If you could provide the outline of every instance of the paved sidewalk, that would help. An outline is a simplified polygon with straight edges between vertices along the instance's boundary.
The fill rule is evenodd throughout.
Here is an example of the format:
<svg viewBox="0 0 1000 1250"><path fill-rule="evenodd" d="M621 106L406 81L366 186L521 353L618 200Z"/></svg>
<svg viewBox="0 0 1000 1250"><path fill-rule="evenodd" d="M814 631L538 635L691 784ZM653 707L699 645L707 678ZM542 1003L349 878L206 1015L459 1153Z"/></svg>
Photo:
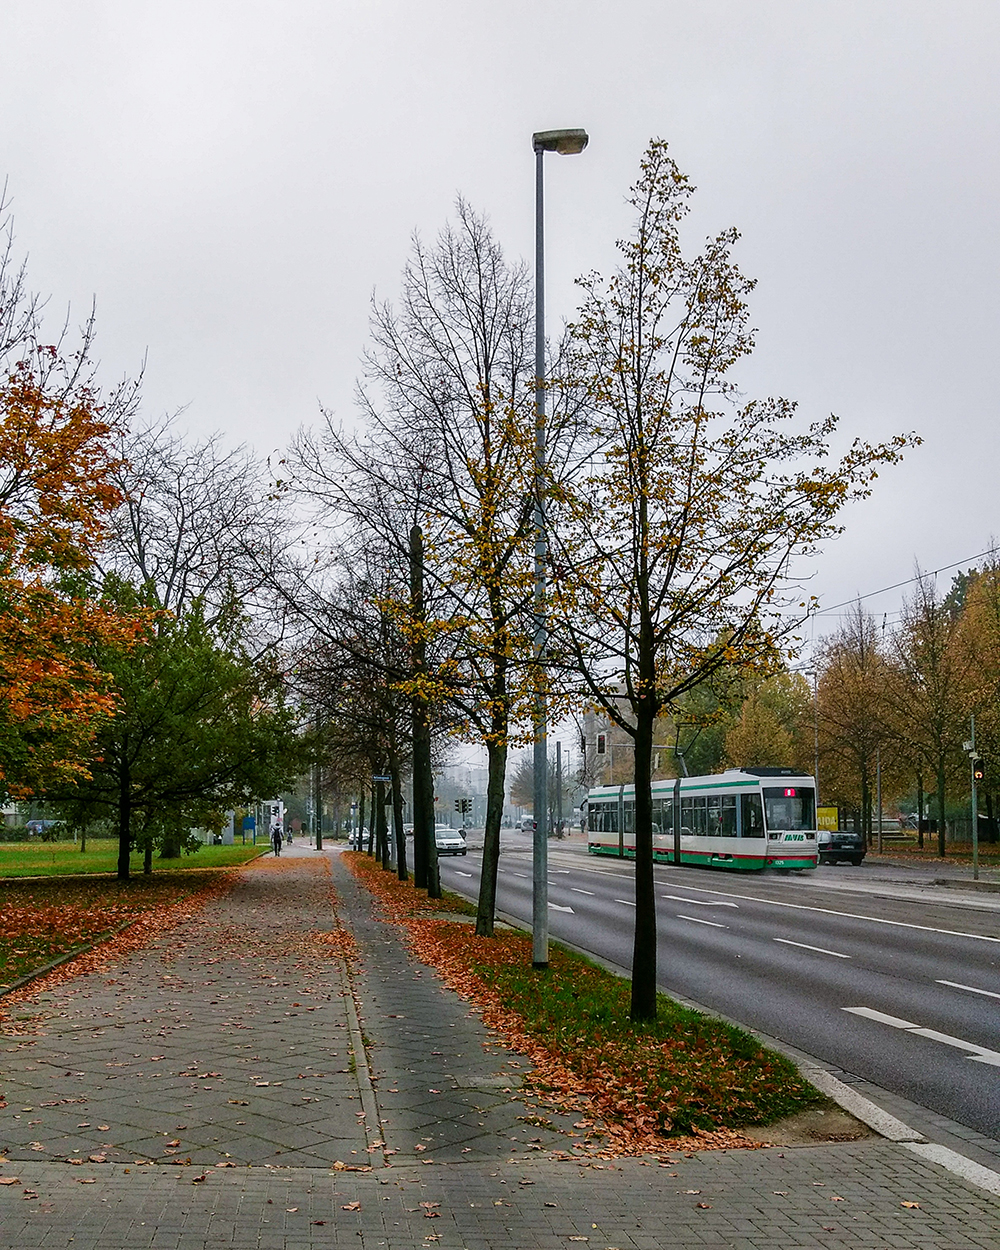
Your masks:
<svg viewBox="0 0 1000 1250"><path fill-rule="evenodd" d="M196 1250L218 1245L287 1250L334 1246L492 1250L688 1247L780 1248L898 1247L916 1250L1000 1249L1000 1202L900 1146L877 1139L844 1144L619 1161L561 1161L553 1155L572 1147L572 1120L538 1113L517 1099L522 1060L492 1041L473 1011L403 950L399 929L373 918L370 899L343 867L338 854L298 846L244 870L235 888L186 923L102 974L81 977L17 1010L19 1036L0 1033L0 1083L8 1104L0 1113L1 1174L19 1183L0 1187L0 1247ZM360 954L352 977L344 971L330 885L336 886L339 917L353 932Z"/></svg>

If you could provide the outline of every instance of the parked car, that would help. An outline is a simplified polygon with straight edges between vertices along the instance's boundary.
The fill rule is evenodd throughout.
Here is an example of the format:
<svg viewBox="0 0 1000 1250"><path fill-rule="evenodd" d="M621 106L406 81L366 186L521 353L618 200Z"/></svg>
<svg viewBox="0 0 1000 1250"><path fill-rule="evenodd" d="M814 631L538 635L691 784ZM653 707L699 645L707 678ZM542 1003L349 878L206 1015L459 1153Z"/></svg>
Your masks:
<svg viewBox="0 0 1000 1250"><path fill-rule="evenodd" d="M865 856L866 849L863 837L859 834L847 831L837 831L820 829L817 836L819 860L821 864L834 864L846 861L856 866L861 864Z"/></svg>
<svg viewBox="0 0 1000 1250"><path fill-rule="evenodd" d="M466 837L462 831L453 829L447 826L435 825L435 842L439 854L467 855Z"/></svg>

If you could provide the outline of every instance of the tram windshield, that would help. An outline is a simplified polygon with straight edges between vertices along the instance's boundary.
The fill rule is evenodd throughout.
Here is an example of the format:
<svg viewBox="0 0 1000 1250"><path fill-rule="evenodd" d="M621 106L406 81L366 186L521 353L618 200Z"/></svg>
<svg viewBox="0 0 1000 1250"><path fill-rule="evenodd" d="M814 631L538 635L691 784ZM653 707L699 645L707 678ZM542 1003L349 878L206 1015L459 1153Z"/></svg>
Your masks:
<svg viewBox="0 0 1000 1250"><path fill-rule="evenodd" d="M763 794L767 829L771 831L808 831L815 830L815 793L813 787L791 786L789 787L763 787Z"/></svg>

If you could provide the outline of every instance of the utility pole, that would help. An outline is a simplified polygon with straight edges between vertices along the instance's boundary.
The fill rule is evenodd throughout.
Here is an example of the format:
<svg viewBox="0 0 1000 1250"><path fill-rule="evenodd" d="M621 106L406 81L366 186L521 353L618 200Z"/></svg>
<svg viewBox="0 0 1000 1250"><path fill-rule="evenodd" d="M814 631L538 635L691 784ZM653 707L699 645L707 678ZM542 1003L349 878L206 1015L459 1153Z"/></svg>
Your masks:
<svg viewBox="0 0 1000 1250"><path fill-rule="evenodd" d="M880 746L878 746L876 760L876 779L878 820L877 829L877 845L878 853L881 854L883 849L883 827L882 804L882 782L880 752Z"/></svg>
<svg viewBox="0 0 1000 1250"><path fill-rule="evenodd" d="M975 737L975 719L974 714L971 718L971 736L969 741L962 744L970 760L971 784L971 812L972 826L971 830L973 869L973 880L979 880L978 831L978 801L977 782L984 779L984 772L981 757L976 750Z"/></svg>
<svg viewBox="0 0 1000 1250"><path fill-rule="evenodd" d="M563 814L562 809L562 793L563 789L562 776L562 756L561 741L556 741L556 800L555 804L556 810L556 829L559 836L561 836Z"/></svg>

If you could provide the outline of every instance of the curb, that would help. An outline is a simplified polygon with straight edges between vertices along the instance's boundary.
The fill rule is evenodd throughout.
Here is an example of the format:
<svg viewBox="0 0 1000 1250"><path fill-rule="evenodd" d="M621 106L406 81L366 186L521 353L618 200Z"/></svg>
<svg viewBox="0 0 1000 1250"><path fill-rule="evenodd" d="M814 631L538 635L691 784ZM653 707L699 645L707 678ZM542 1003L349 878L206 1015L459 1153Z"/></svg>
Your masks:
<svg viewBox="0 0 1000 1250"><path fill-rule="evenodd" d="M966 1182L995 1196L1000 1196L1000 1174L944 1146L928 1141L924 1135L890 1114L827 1071L820 1062L773 1038L675 992L663 990L673 1000L700 1013L736 1026L795 1062L802 1075L822 1093L884 1139L899 1145L938 1165ZM628 978L628 971L580 947L560 939L557 944L584 956L619 977ZM524 931L530 932L530 924L497 910L495 916Z"/></svg>
<svg viewBox="0 0 1000 1250"><path fill-rule="evenodd" d="M1000 893L1000 882L949 878L937 878L933 880L933 885L937 886L962 889L981 892Z"/></svg>
<svg viewBox="0 0 1000 1250"><path fill-rule="evenodd" d="M0 998L5 996L41 977L58 967L84 954L128 929L138 921L139 916L111 930L107 931L91 942L83 945L39 967L10 983L0 985Z"/></svg>

